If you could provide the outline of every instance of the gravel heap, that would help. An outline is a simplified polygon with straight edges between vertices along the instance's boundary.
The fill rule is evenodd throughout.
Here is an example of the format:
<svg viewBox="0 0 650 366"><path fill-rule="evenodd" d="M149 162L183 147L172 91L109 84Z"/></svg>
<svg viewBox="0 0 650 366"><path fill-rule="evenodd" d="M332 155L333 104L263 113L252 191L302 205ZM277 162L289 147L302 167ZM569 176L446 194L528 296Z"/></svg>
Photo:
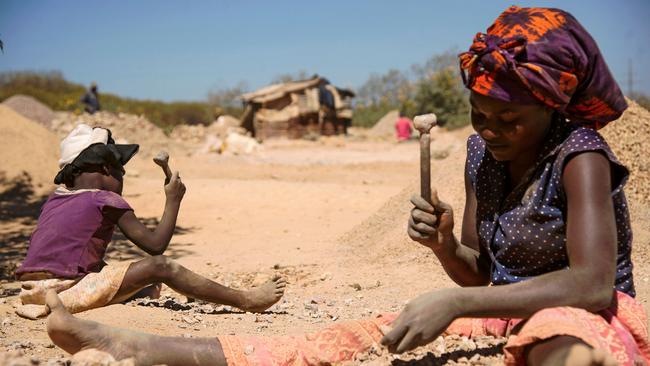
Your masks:
<svg viewBox="0 0 650 366"><path fill-rule="evenodd" d="M42 125L21 115L5 105L0 105L0 192L3 191L2 185L17 180L26 181L32 185L36 191L47 191L53 187L53 179L58 171L59 141L56 135Z"/></svg>
<svg viewBox="0 0 650 366"><path fill-rule="evenodd" d="M647 206L650 205L650 157L644 147L650 140L650 112L633 101L628 99L629 107L619 119L610 123L605 127L599 131L605 138L618 158L630 171L630 176L625 188L625 192L630 202L637 203L641 203Z"/></svg>
<svg viewBox="0 0 650 366"><path fill-rule="evenodd" d="M170 138L180 142L188 142L198 144L203 143L210 135L224 140L230 132L236 132L241 134L245 134L245 130L240 127L241 123L237 118L228 115L220 116L220 117L207 126L203 125L178 125L171 131Z"/></svg>
<svg viewBox="0 0 650 366"><path fill-rule="evenodd" d="M395 124L399 116L399 111L395 110L389 112L380 119L372 128L367 131L367 136L372 137L380 138L391 137L395 137Z"/></svg>
<svg viewBox="0 0 650 366"><path fill-rule="evenodd" d="M52 122L52 128L61 138L65 136L79 123L85 123L91 126L103 127L111 130L113 138L119 143L136 143L140 145L140 151L139 155L155 155L160 149L168 146L169 140L163 131L143 116L139 116L123 113L114 114L109 112L102 111L91 115L89 114L76 115L68 112L57 112L57 116Z"/></svg>
<svg viewBox="0 0 650 366"><path fill-rule="evenodd" d="M9 107L18 113L27 118L37 122L47 127L50 127L51 121L55 118L55 114L49 107L30 96L22 95L17 94L8 98L1 104Z"/></svg>

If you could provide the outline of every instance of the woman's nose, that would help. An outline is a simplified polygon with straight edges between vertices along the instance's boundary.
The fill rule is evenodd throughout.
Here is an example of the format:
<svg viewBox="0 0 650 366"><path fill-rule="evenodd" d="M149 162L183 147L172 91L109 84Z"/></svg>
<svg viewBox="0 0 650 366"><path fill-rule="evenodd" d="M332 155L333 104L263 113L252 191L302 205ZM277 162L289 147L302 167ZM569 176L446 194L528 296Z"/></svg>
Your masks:
<svg viewBox="0 0 650 366"><path fill-rule="evenodd" d="M480 136L485 140L491 140L495 139L500 136L499 130L494 126L495 125L490 123L486 123L480 131L478 131Z"/></svg>

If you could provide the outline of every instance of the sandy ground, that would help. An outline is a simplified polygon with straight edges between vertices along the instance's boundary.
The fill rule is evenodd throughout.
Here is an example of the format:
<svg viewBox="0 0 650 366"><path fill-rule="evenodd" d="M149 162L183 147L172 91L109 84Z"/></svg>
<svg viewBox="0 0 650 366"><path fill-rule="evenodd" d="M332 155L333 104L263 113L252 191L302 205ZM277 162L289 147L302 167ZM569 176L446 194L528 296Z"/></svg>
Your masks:
<svg viewBox="0 0 650 366"><path fill-rule="evenodd" d="M231 286L246 287L259 283L276 271L285 275L290 284L284 299L265 314L256 315L220 307L217 314L200 314L134 305L115 305L83 313L78 316L121 327L163 335L194 337L224 334L293 334L316 330L332 323L400 309L410 298L431 289L453 286L432 254L407 239L405 231L410 195L418 192L418 142L402 143L359 141L354 139L332 138L317 142L267 142L262 153L254 156L191 155L180 148L172 149L171 169L178 169L188 189L178 221L178 229L167 254L199 273ZM0 349L23 348L25 353L44 359L65 355L52 345L45 332L44 321L29 321L16 317L12 307L18 284L4 276L0 301ZM452 204L456 211L457 232L460 228L464 196L462 180L465 138L468 130L434 135L433 183L438 187L440 198ZM161 170L147 159L137 157L127 168L124 196L138 216L150 222L161 216L164 202ZM650 240L650 211L631 203L635 237L635 271L638 296L647 308L650 268L647 248ZM0 224L0 238L6 244L2 251L18 257L24 252L24 240L34 224L33 212L3 218ZM143 255L118 235L110 253L111 260L135 260ZM162 293L176 296L168 288Z"/></svg>

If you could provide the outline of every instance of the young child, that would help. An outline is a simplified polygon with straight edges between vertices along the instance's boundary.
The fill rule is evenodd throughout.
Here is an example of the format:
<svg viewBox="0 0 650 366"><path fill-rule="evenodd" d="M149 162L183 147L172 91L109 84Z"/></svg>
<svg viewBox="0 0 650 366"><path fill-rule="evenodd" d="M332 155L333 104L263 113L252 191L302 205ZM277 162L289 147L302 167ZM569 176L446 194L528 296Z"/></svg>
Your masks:
<svg viewBox="0 0 650 366"><path fill-rule="evenodd" d="M75 318L66 313L52 292L47 300L54 313L48 320L48 331L54 343L71 352L96 346L120 358L134 356L139 364L165 363L169 365L324 364L353 360L356 353L365 351L378 339L393 352L403 352L435 340L442 333L471 336L492 335L510 337L504 349L506 365L641 365L650 362L646 314L642 305L636 301L632 274L630 221L623 189L628 173L596 130L619 117L627 106L593 39L569 13L555 9L510 7L485 33L477 35L469 51L461 55L461 67L467 72L466 85L471 90L472 124L478 134L469 137L466 167L466 202L460 241L453 234L454 219L451 206L439 200L434 193L431 205L421 197L415 197L407 231L412 239L432 249L451 278L463 287L431 291L411 301L399 315L385 314L371 321L341 323L302 338L218 337L218 343L211 339L189 339L162 337L120 330ZM383 325L390 323L393 328L382 337ZM94 338L110 339L111 346L103 345ZM244 344L255 345L253 352L244 352ZM160 353L154 345L165 345L166 352Z"/></svg>
<svg viewBox="0 0 650 366"><path fill-rule="evenodd" d="M195 274L164 255L173 234L180 205L186 189L176 171L165 188L166 201L162 218L155 230L150 231L138 220L130 206L122 197L124 166L138 150L138 145L115 144L109 130L80 124L61 143L60 171L53 182L66 186L59 187L43 205L36 229L32 235L26 258L15 274L22 283L20 298L22 305L17 308L18 315L33 319L48 314L44 304L46 290L53 289L58 292L64 306L73 313L124 301L148 286L163 283L182 294L197 299L234 306L247 311L261 312L282 298L286 282L277 276L259 288L248 291L234 290ZM116 224L128 239L152 256L136 262L106 265L103 259Z"/></svg>

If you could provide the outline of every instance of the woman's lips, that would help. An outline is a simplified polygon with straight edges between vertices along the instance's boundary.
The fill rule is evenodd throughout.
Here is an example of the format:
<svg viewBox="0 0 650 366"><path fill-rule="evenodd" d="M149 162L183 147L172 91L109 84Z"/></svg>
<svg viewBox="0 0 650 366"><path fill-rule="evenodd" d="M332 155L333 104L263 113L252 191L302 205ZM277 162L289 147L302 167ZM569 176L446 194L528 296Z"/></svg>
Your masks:
<svg viewBox="0 0 650 366"><path fill-rule="evenodd" d="M503 144L496 144L486 143L487 148L491 150L499 150L503 149L507 147L507 145Z"/></svg>

